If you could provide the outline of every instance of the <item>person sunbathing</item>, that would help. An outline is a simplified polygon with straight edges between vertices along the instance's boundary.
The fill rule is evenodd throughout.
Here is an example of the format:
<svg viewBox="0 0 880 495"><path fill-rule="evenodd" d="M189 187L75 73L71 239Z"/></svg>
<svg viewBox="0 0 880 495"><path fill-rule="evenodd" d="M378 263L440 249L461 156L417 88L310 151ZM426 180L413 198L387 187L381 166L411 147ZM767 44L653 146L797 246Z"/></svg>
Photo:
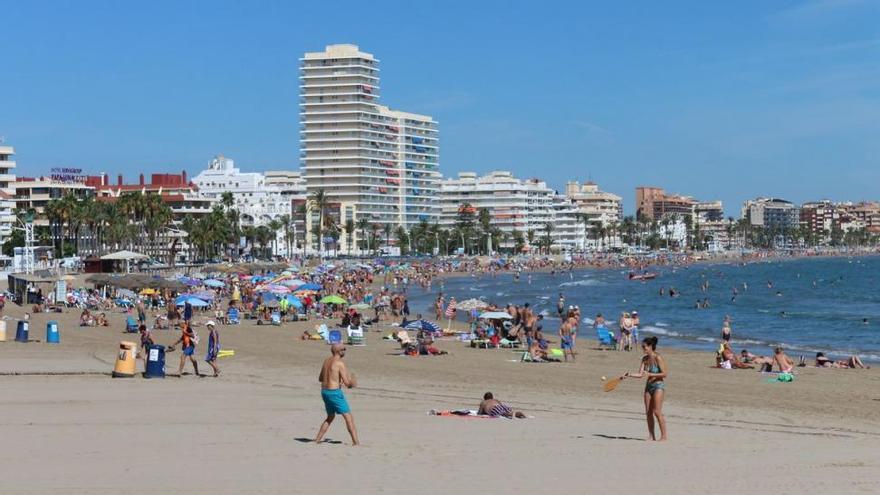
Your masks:
<svg viewBox="0 0 880 495"><path fill-rule="evenodd" d="M827 368L833 368L854 369L854 368L867 369L871 366L865 366L858 356L852 355L846 360L842 360L834 361L826 357L823 352L818 352L816 356L816 367Z"/></svg>
<svg viewBox="0 0 880 495"><path fill-rule="evenodd" d="M81 314L80 319L80 326L94 326L95 322L93 317L88 309L84 309Z"/></svg>
<svg viewBox="0 0 880 495"><path fill-rule="evenodd" d="M480 404L478 410L478 414L493 417L520 418L521 419L526 417L525 414L519 411L513 411L510 407L495 399L491 392L486 392L484 395L483 400Z"/></svg>
<svg viewBox="0 0 880 495"><path fill-rule="evenodd" d="M725 342L723 345L721 353L722 364L726 362L728 363L732 369L753 369L755 365L747 364L741 361L731 349L729 345Z"/></svg>

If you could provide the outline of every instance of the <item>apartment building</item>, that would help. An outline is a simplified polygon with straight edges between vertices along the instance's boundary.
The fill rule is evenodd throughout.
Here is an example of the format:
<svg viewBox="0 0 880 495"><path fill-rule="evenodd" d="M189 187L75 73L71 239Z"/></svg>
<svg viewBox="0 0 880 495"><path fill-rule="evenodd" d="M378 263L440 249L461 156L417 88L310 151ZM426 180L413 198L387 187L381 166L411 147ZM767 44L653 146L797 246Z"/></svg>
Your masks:
<svg viewBox="0 0 880 495"><path fill-rule="evenodd" d="M612 193L601 191L596 183L591 181L581 184L576 181L570 181L566 183L565 196L575 203L580 213L587 216L590 222L599 222L605 227L621 222L623 218L622 198Z"/></svg>
<svg viewBox="0 0 880 495"><path fill-rule="evenodd" d="M349 220L367 219L371 223L409 229L423 219L433 223L439 215L436 199L438 191L439 157L438 123L429 116L394 110L379 104L380 93L379 60L353 44L328 45L324 51L307 53L300 60L300 156L308 193L324 191L328 199L342 213L338 221L342 224ZM310 229L307 245L314 245L310 234L317 229ZM342 244L348 242L343 232Z"/></svg>

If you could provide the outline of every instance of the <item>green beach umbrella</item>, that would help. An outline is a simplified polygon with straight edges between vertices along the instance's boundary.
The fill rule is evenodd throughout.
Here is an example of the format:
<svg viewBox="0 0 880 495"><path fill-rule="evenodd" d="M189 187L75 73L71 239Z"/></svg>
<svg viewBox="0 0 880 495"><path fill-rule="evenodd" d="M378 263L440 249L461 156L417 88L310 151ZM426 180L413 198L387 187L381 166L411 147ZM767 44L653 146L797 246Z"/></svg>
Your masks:
<svg viewBox="0 0 880 495"><path fill-rule="evenodd" d="M321 303L328 304L345 304L348 302L341 297L337 295L332 295L324 297L320 301Z"/></svg>

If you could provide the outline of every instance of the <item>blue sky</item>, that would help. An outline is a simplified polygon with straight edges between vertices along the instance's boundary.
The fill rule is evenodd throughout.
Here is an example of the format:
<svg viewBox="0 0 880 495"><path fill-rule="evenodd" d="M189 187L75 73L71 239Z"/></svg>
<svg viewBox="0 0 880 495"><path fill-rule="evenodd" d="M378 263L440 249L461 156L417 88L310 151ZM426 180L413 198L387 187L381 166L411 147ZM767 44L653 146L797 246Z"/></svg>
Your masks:
<svg viewBox="0 0 880 495"><path fill-rule="evenodd" d="M248 170L298 168L297 100L298 57L333 43L354 43L381 59L382 102L394 108L433 115L441 125L441 171L448 176L463 170L509 169L522 176L539 176L558 189L569 179L591 179L626 198L625 211L632 213L635 185L655 185L703 199L722 199L729 214L737 214L741 200L759 195L783 196L795 201L880 199L880 0L629 2L296 2L244 1L58 2L0 0L3 40L0 50L0 134L16 148L20 175L41 175L53 166L80 167L92 172L124 173L132 182L141 171L199 171L220 151Z"/></svg>

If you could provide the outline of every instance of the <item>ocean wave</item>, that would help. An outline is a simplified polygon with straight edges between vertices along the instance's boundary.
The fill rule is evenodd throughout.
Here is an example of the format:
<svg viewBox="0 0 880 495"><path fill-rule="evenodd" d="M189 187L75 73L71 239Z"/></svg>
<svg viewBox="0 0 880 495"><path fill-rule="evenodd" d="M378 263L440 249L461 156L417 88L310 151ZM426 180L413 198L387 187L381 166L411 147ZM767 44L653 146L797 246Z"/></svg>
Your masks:
<svg viewBox="0 0 880 495"><path fill-rule="evenodd" d="M659 327L668 327L669 325L665 323L661 322L656 322L655 325Z"/></svg>
<svg viewBox="0 0 880 495"><path fill-rule="evenodd" d="M559 287L570 287L589 286L593 286L604 285L600 281L593 279L585 279L576 281L569 282L565 282L559 285Z"/></svg>
<svg viewBox="0 0 880 495"><path fill-rule="evenodd" d="M644 331L658 335L673 337L683 337L684 335L678 332L672 330L668 330L664 328L660 328L655 326L648 325L639 328L640 331Z"/></svg>

